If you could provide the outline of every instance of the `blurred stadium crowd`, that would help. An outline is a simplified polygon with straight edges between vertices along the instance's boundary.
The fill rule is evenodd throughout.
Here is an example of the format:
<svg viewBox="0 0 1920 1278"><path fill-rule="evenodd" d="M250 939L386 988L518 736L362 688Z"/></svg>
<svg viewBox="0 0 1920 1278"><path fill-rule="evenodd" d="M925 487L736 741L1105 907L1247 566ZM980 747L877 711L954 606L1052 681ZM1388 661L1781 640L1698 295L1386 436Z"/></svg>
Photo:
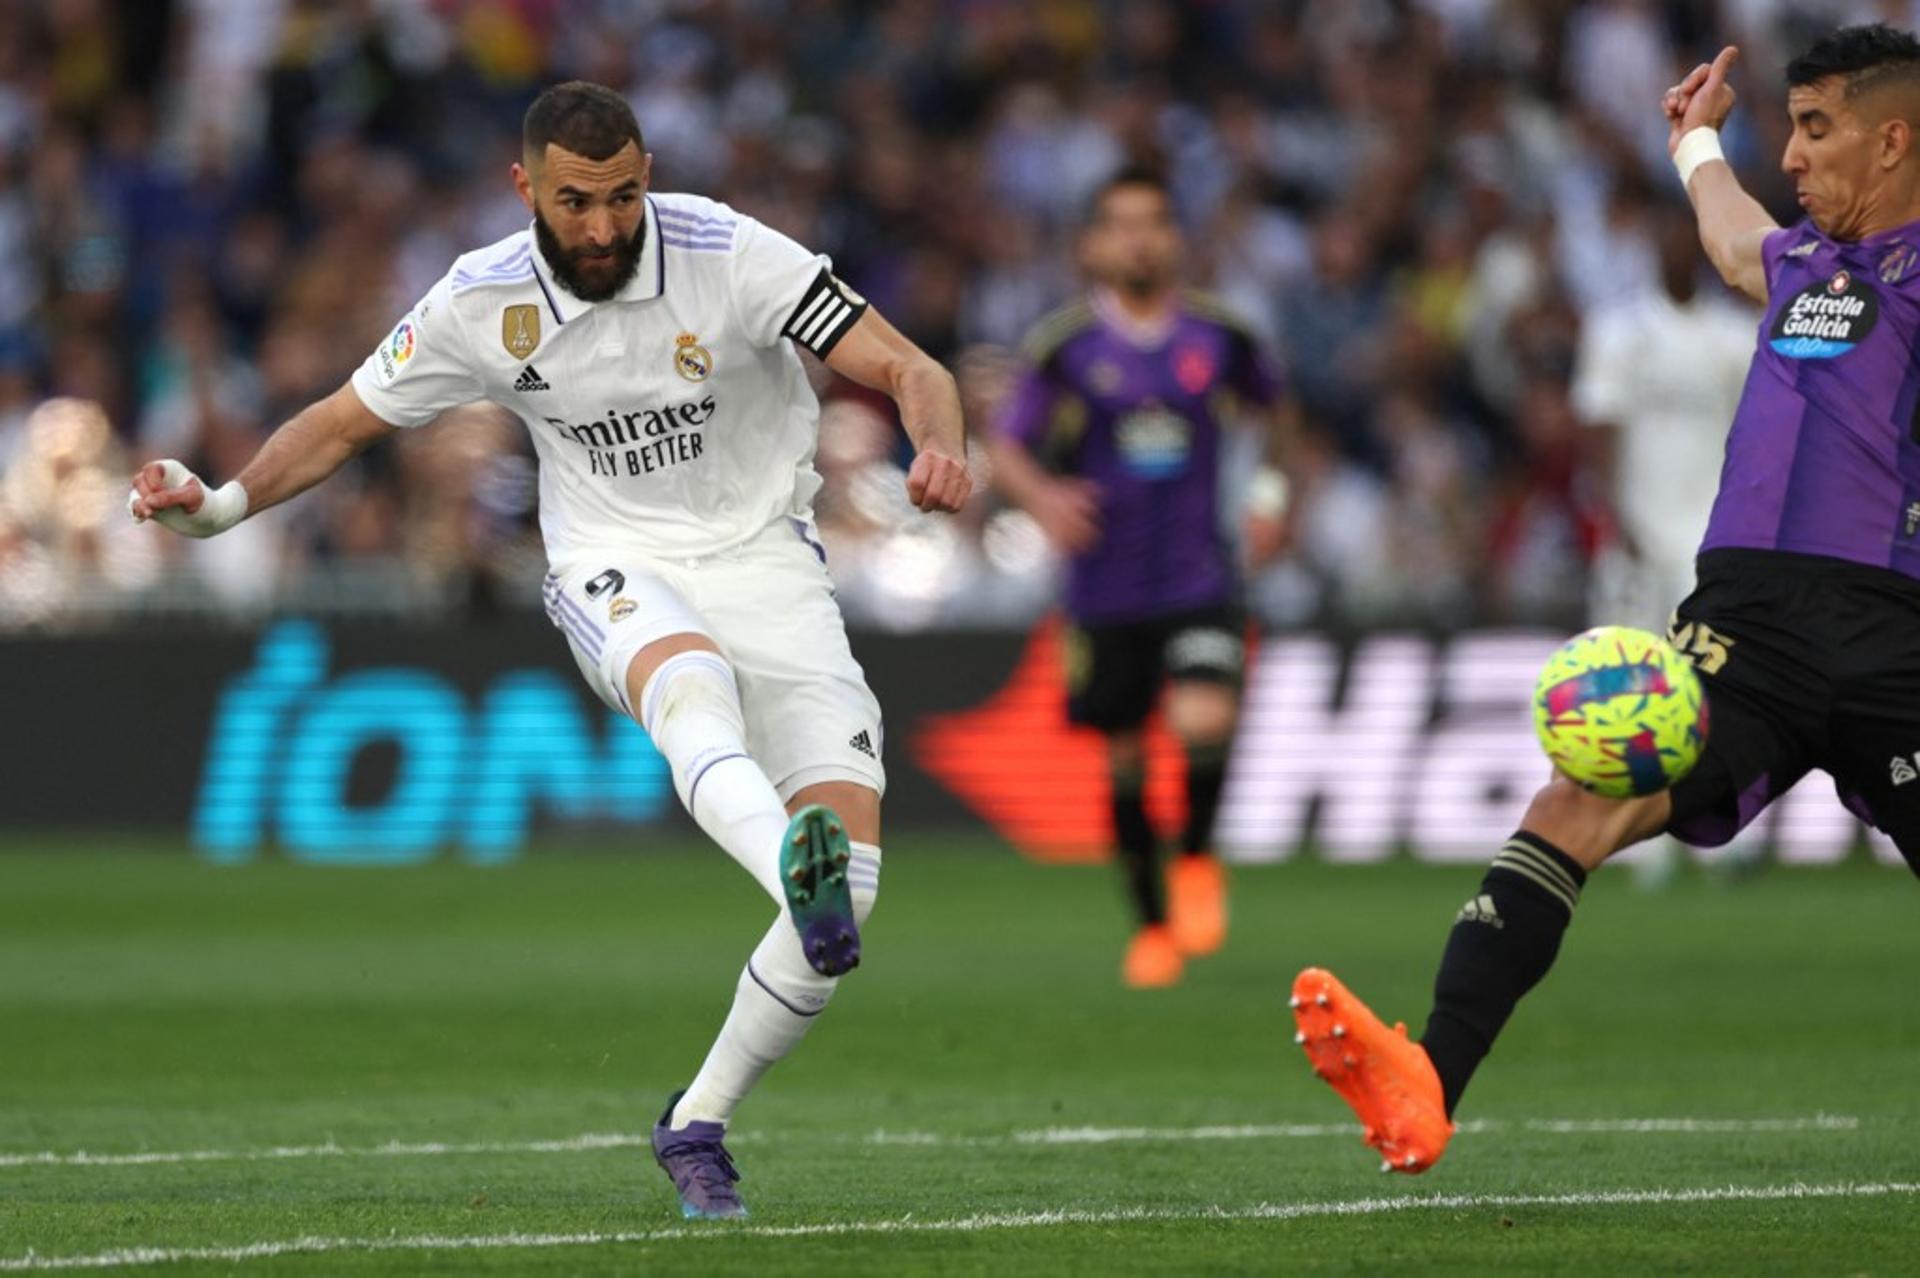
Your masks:
<svg viewBox="0 0 1920 1278"><path fill-rule="evenodd" d="M656 158L655 185L720 198L833 255L840 273L959 375L974 431L989 429L1026 327L1076 289L1072 242L1087 192L1124 161L1151 161L1172 174L1192 248L1191 281L1220 293L1273 341L1310 425L1294 459L1299 498L1293 551L1252 592L1269 619L1353 624L1579 619L1594 558L1615 536L1607 432L1584 429L1570 390L1584 325L1600 310L1659 286L1659 222L1680 198L1657 105L1662 88L1724 41L1742 44L1747 90L1727 147L1744 179L1781 212L1779 67L1809 32L1847 20L1920 21L1911 2L1759 0L930 0L844 4L818 0L0 0L0 626L76 624L142 610L495 608L534 601L540 572L529 449L503 411L477 405L367 455L334 482L226 537L194 544L128 523L121 500L133 460L175 454L210 476L230 477L274 424L334 387L457 255L525 225L507 179L523 106L549 81L578 75L629 93ZM903 440L880 402L822 373L821 522L850 616L883 627L1020 624L1046 607L1053 563L1034 525L988 498L958 521L912 519L900 487Z"/></svg>

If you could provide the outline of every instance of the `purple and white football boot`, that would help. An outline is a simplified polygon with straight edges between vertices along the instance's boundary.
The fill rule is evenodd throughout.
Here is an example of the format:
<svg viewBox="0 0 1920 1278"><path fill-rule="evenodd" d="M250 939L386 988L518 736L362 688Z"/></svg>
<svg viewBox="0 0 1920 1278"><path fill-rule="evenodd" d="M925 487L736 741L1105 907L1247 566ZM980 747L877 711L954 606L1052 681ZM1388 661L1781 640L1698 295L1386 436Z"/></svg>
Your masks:
<svg viewBox="0 0 1920 1278"><path fill-rule="evenodd" d="M685 1219L740 1219L749 1214L734 1185L741 1179L723 1143L725 1128L721 1123L694 1121L677 1130L670 1127L674 1109L684 1091L672 1095L664 1112L653 1128L651 1143L656 1161L674 1183Z"/></svg>

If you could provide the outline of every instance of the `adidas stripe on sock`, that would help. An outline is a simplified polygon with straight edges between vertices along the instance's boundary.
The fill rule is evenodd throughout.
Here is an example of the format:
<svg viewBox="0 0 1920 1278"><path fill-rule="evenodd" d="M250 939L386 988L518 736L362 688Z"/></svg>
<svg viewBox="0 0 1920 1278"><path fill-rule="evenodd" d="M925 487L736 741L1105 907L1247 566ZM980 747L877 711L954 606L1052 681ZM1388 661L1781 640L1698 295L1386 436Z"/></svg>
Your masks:
<svg viewBox="0 0 1920 1278"><path fill-rule="evenodd" d="M1558 848L1531 832L1519 831L1498 851L1477 892L1457 914L1436 977L1434 1003L1422 1042L1441 1079L1449 1115L1519 1001L1550 970L1585 883L1586 870Z"/></svg>

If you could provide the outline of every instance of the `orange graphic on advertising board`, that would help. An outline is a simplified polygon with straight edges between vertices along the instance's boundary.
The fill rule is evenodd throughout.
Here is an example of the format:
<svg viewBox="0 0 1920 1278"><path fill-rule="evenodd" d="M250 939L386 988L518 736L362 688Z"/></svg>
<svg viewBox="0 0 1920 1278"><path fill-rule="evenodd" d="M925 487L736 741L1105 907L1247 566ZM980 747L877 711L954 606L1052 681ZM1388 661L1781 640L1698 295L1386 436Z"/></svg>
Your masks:
<svg viewBox="0 0 1920 1278"><path fill-rule="evenodd" d="M1051 862L1087 862L1105 859L1112 850L1105 740L1099 732L1070 725L1065 716L1066 686L1061 655L1062 639L1059 621L1051 618L1034 631L1008 681L983 704L966 710L923 718L914 727L908 745L915 761L1026 856ZM1155 716L1148 724L1148 812L1165 839L1173 837L1185 816L1185 761L1180 745Z"/></svg>

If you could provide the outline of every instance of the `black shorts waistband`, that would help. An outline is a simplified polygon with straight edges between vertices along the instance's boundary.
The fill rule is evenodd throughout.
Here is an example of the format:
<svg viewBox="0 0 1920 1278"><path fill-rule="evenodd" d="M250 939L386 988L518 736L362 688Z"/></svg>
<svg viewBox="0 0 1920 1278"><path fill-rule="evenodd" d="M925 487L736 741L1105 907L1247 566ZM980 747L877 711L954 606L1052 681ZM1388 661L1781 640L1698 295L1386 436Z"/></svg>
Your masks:
<svg viewBox="0 0 1920 1278"><path fill-rule="evenodd" d="M1786 578L1865 586L1896 592L1920 605L1920 581L1892 569L1829 556L1779 550L1748 548L1720 548L1701 552L1696 559L1696 575L1703 585L1712 577L1755 577Z"/></svg>

